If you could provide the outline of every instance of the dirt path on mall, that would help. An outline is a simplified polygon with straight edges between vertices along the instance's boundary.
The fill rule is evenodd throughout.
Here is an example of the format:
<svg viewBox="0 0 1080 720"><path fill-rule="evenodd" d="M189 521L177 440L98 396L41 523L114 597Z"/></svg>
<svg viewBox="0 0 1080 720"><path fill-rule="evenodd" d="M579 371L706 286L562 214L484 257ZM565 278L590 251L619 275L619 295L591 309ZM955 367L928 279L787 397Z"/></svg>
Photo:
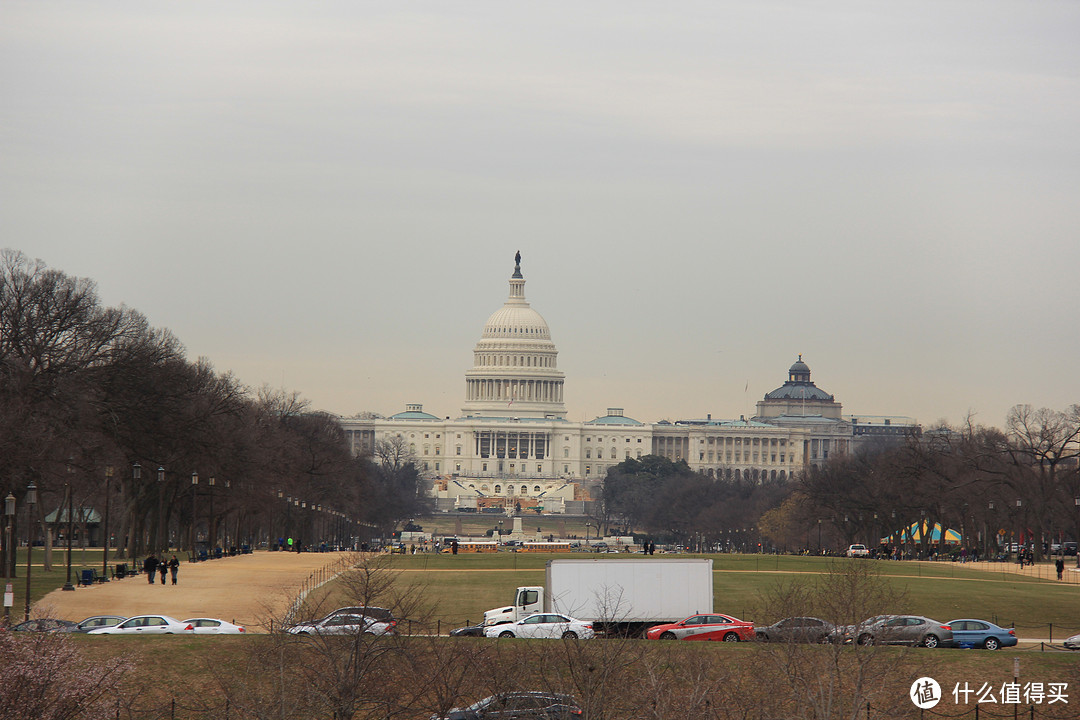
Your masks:
<svg viewBox="0 0 1080 720"><path fill-rule="evenodd" d="M77 621L93 615L106 614L129 616L152 613L168 615L181 620L196 617L213 617L235 622L257 632L262 631L271 617L278 622L307 579L317 570L337 563L349 553L292 553L260 551L250 554L197 563L181 562L177 585L160 585L160 575L151 586L143 574L70 591L55 590L34 605L33 616L48 616Z"/></svg>

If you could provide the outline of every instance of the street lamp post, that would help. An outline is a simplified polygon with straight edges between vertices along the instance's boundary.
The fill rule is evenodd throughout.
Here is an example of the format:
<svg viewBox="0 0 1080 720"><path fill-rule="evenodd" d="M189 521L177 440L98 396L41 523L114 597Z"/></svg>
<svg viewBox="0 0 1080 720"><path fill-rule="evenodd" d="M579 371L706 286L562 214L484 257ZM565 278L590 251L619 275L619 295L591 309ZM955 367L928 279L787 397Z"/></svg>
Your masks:
<svg viewBox="0 0 1080 720"><path fill-rule="evenodd" d="M5 499L5 507L4 514L5 518L4 567L4 576L7 581L14 577L14 549L12 545L14 533L13 529L16 506L16 499L9 491L9 495ZM14 601L12 583L6 581L4 591L4 627L10 627L10 615L11 607Z"/></svg>
<svg viewBox="0 0 1080 720"><path fill-rule="evenodd" d="M193 472L191 478L192 504L192 520L190 546L193 559L198 560L198 554L196 549L197 537L197 491L199 479L197 472Z"/></svg>
<svg viewBox="0 0 1080 720"><path fill-rule="evenodd" d="M110 538L109 533L109 497L111 486L111 482L114 472L114 466L106 466L105 471L106 482L105 491L104 521L103 538L103 566L101 582L108 582L108 554Z"/></svg>
<svg viewBox="0 0 1080 720"><path fill-rule="evenodd" d="M217 536L213 505L214 501L214 489L216 481L215 476L210 476L208 480L209 490L209 505L208 528L208 540L211 551L218 545L217 540Z"/></svg>
<svg viewBox="0 0 1080 720"><path fill-rule="evenodd" d="M821 554L822 547L821 536L822 520L817 518L818 532L818 554Z"/></svg>
<svg viewBox="0 0 1080 720"><path fill-rule="evenodd" d="M271 504L271 511L269 520L270 530L269 546L272 551L280 550L280 544L277 540L278 537L282 537L284 533L280 536L279 536L274 532L276 509L280 503L276 504ZM283 498L283 493L281 490L277 490L277 497L280 502Z"/></svg>
<svg viewBox="0 0 1080 720"><path fill-rule="evenodd" d="M37 502L37 490L32 480L27 489L26 501L28 508L28 512L27 535L28 539L26 573L26 583L25 604L24 621L28 621L30 614L30 593L31 571L31 560L33 540L33 514L35 506Z"/></svg>
<svg viewBox="0 0 1080 720"><path fill-rule="evenodd" d="M590 543L589 540L589 534L590 530L593 526L592 523L588 522L585 524L586 530L586 544L588 547Z"/></svg>
<svg viewBox="0 0 1080 720"><path fill-rule="evenodd" d="M66 555L66 581L62 589L64 591L75 591L72 581L72 502L71 479L74 473L74 468L69 462L67 469L68 479L65 485L65 499L67 507ZM59 524L59 514L57 517L57 524Z"/></svg>
<svg viewBox="0 0 1080 720"><path fill-rule="evenodd" d="M292 499L292 507L290 511L294 510L298 516L299 520L296 527L294 534L292 546L288 549L292 550L295 549L299 554L301 546L301 537L303 534L303 517L300 510L301 501L297 498ZM290 528L291 526L291 518L290 520Z"/></svg>
<svg viewBox="0 0 1080 720"><path fill-rule="evenodd" d="M1022 500L1017 498L1016 503L1019 527L1016 539L1016 543L1017 557L1018 561L1022 561L1022 547L1024 543L1024 534L1023 519L1021 515Z"/></svg>
<svg viewBox="0 0 1080 720"><path fill-rule="evenodd" d="M165 553L167 549L162 545L163 529L163 501L164 489L163 489L165 473L163 466L159 466L157 473L158 514L156 546L160 552Z"/></svg>
<svg viewBox="0 0 1080 720"><path fill-rule="evenodd" d="M137 461L132 464L132 483L133 491L138 487L141 481L141 465ZM129 530L129 539L133 541L128 544L130 550L135 546L133 535L131 535ZM129 514L129 519L134 519L134 514L133 512Z"/></svg>
<svg viewBox="0 0 1080 720"><path fill-rule="evenodd" d="M241 535L241 515L237 515L235 526L235 535L230 535L229 530L228 518L229 512L227 500L226 506L223 510L223 514L220 525L223 537L222 546L227 549L242 544ZM231 492L231 479L225 479L224 484L225 495L227 499ZM217 536L217 527L215 524L215 539Z"/></svg>

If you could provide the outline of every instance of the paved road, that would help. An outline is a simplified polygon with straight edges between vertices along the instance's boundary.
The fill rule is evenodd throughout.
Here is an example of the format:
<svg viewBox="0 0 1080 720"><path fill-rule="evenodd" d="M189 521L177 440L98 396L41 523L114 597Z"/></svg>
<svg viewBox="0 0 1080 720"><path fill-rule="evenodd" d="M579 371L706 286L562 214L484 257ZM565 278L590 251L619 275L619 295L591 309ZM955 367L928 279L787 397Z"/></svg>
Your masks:
<svg viewBox="0 0 1080 720"><path fill-rule="evenodd" d="M349 553L292 553L259 551L251 554L197 563L181 562L177 585L161 585L159 579L151 586L142 575L65 592L61 590L51 592L32 607L32 615L56 617L76 621L95 614L115 614L128 616L147 613L160 613L180 619L204 616L215 617L237 622L253 631L260 631L271 617L278 622L306 579L316 570L337 562Z"/></svg>

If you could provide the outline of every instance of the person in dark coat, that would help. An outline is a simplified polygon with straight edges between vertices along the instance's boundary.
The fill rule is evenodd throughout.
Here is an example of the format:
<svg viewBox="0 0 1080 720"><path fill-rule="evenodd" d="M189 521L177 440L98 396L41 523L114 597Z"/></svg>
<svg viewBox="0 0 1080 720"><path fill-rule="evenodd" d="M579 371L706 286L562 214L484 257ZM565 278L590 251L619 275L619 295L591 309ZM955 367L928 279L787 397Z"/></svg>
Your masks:
<svg viewBox="0 0 1080 720"><path fill-rule="evenodd" d="M180 564L175 554L173 555L168 564L168 568L171 576L171 585L177 585L177 579L178 569Z"/></svg>
<svg viewBox="0 0 1080 720"><path fill-rule="evenodd" d="M1063 577L1064 565L1064 561L1061 557L1055 561L1055 565L1057 573L1057 579L1062 581Z"/></svg>
<svg viewBox="0 0 1080 720"><path fill-rule="evenodd" d="M163 556L159 563L158 569L160 573L160 581L162 585L166 584L166 577L168 569L168 563Z"/></svg>
<svg viewBox="0 0 1080 720"><path fill-rule="evenodd" d="M143 569L147 575L149 584L154 583L158 562L157 558L151 553L144 561Z"/></svg>

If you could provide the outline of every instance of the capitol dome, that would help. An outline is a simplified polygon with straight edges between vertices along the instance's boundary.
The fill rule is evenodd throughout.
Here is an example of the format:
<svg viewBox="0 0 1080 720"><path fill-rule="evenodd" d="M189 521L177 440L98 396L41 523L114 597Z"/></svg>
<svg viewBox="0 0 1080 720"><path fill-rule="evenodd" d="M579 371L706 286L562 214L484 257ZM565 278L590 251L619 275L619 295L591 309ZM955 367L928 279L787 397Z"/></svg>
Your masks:
<svg viewBox="0 0 1080 720"><path fill-rule="evenodd" d="M528 303L522 298L515 302L515 298L511 297L504 306L490 316L484 326L482 336L485 339L520 338L550 340L550 333L547 323L539 313L530 307Z"/></svg>
<svg viewBox="0 0 1080 720"><path fill-rule="evenodd" d="M520 252L515 257L515 268L510 280L509 296L502 307L494 312L485 323L480 340L475 347L473 368L466 372L466 399L463 411L464 416L565 419L566 411L563 402L563 373L557 370L557 352L546 321L525 299L524 290L525 281L520 269Z"/></svg>

